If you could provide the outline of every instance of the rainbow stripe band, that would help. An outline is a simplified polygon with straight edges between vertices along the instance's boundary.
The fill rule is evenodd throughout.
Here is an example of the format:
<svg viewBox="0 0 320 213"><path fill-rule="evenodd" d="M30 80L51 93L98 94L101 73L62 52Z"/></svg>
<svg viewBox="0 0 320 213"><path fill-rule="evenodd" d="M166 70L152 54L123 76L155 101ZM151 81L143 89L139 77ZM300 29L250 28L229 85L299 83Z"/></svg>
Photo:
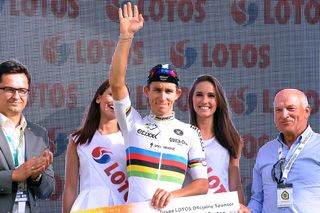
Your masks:
<svg viewBox="0 0 320 213"><path fill-rule="evenodd" d="M128 177L136 176L137 177L142 177L157 180L158 178L158 174L160 175L159 179L162 181L174 182L175 183L182 184L184 180L185 174L187 167L187 160L184 158L179 156L163 153L162 155L160 171L158 171L160 160L161 153L143 149L135 147L130 147L126 149L127 159L127 167Z"/></svg>
<svg viewBox="0 0 320 213"><path fill-rule="evenodd" d="M127 117L128 115L131 111L132 109L131 105L125 109L126 115Z"/></svg>
<svg viewBox="0 0 320 213"><path fill-rule="evenodd" d="M188 165L191 169L192 168L199 166L203 166L203 162L205 162L205 159L201 158L195 158L197 159L193 159L189 161L188 160Z"/></svg>

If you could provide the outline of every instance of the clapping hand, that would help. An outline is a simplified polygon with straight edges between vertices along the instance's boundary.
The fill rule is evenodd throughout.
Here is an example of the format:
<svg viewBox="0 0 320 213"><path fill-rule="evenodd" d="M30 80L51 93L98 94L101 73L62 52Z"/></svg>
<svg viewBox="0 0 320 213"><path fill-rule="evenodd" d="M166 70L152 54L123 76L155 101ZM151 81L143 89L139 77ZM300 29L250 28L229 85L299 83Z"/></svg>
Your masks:
<svg viewBox="0 0 320 213"><path fill-rule="evenodd" d="M53 153L48 150L44 150L41 155L40 157L32 157L32 158L28 160L13 171L12 176L12 180L16 182L20 181L24 181L28 178L30 177L34 179L47 170L50 165L52 164L53 160Z"/></svg>

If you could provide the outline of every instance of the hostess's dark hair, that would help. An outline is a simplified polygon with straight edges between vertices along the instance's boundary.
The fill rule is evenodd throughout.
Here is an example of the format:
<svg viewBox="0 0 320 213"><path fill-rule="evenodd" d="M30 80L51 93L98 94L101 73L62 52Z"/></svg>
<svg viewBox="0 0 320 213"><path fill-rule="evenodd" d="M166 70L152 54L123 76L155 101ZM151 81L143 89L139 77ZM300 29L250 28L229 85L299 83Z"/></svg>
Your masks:
<svg viewBox="0 0 320 213"><path fill-rule="evenodd" d="M76 140L75 140L77 144L90 144L91 141L95 133L99 126L100 118L100 104L96 103L96 99L100 96L102 96L105 91L110 87L109 80L105 80L99 87L96 91L94 96L88 109L84 117L84 121L82 126L76 131L72 133L72 137L75 137Z"/></svg>
<svg viewBox="0 0 320 213"><path fill-rule="evenodd" d="M198 127L197 119L193 104L193 97L195 90L196 86L201 82L207 81L211 83L214 87L216 92L216 96L218 105L213 117L213 121L214 123L212 131L214 133L217 140L221 145L227 149L232 157L236 158L241 154L238 151L241 145L241 138L232 121L230 116L230 112L226 96L224 91L221 85L217 79L210 75L203 75L198 77L194 82L189 92L188 100L189 110L189 119L191 124Z"/></svg>

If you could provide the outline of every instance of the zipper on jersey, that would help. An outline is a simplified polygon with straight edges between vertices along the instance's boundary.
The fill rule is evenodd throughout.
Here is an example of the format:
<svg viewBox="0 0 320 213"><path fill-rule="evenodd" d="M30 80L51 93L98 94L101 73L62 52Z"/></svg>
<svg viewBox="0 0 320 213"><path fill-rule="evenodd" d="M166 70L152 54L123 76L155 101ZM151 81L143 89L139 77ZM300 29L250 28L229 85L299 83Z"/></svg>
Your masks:
<svg viewBox="0 0 320 213"><path fill-rule="evenodd" d="M161 171L162 158L163 152L163 144L161 144L160 155L159 162L157 178L158 188L160 188L160 177L161 173L160 175ZM161 129L160 132L161 134ZM159 129L159 126L158 127Z"/></svg>

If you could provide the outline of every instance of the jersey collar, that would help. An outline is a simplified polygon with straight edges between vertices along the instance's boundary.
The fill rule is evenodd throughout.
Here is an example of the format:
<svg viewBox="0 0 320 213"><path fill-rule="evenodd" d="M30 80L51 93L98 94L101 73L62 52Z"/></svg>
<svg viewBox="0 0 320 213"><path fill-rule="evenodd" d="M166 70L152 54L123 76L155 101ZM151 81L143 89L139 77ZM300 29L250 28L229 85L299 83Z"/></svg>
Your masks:
<svg viewBox="0 0 320 213"><path fill-rule="evenodd" d="M157 121L167 121L172 120L175 118L175 114L173 111L171 115L167 116L158 116L154 114L151 112L150 113L149 117L154 120Z"/></svg>

